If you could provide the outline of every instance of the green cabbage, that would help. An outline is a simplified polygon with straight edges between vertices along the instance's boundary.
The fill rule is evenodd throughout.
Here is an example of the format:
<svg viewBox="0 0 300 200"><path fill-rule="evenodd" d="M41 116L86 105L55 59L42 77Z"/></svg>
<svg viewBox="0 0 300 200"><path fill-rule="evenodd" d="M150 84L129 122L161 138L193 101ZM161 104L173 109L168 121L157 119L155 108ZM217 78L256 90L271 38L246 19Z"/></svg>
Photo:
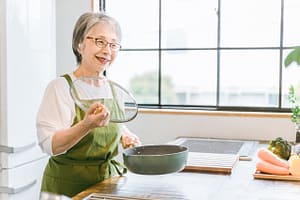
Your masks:
<svg viewBox="0 0 300 200"><path fill-rule="evenodd" d="M283 159L288 160L291 154L291 146L288 141L280 137L278 137L269 142L268 149L278 156Z"/></svg>

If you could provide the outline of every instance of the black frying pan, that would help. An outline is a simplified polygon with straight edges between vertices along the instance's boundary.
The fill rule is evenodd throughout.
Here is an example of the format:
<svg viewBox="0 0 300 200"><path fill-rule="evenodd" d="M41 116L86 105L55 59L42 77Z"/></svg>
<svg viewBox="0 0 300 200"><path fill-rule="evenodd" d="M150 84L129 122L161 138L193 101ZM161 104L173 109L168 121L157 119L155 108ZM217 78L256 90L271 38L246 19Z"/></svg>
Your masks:
<svg viewBox="0 0 300 200"><path fill-rule="evenodd" d="M172 173L177 172L183 170L185 166L187 161L188 151L187 147L182 146L178 145L147 145L143 146L139 146L127 149L124 150L123 155L124 164L125 164L129 171L139 174L151 175L155 175Z"/></svg>

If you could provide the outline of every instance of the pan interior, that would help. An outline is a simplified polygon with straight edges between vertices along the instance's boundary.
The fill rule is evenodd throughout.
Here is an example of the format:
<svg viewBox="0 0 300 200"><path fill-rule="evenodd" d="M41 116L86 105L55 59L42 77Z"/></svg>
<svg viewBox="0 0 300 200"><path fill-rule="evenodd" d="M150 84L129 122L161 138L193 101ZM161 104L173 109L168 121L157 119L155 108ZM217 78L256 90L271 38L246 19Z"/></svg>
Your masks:
<svg viewBox="0 0 300 200"><path fill-rule="evenodd" d="M163 155L174 154L179 153L183 151L187 151L187 148L183 146L173 145L152 145L150 146L142 146L129 149L123 153L127 154L125 155L136 156L143 155L154 156Z"/></svg>

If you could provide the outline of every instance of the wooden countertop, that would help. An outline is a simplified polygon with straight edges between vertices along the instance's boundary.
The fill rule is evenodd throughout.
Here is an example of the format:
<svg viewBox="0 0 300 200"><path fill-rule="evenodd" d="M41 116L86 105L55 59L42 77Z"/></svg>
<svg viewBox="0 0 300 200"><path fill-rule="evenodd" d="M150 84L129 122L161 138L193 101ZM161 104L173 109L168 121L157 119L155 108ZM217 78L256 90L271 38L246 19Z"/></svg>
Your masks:
<svg viewBox="0 0 300 200"><path fill-rule="evenodd" d="M93 193L101 193L118 195L132 197L148 198L166 200L219 200L223 199L238 200L265 200L269 199L276 200L294 200L300 198L300 181L288 181L268 180L254 179L253 174L255 171L255 164L258 159L254 156L251 161L238 161L231 174L195 172L182 172L164 175L140 175L129 173L122 177L113 177L97 184L73 197L74 200L84 199L89 195Z"/></svg>

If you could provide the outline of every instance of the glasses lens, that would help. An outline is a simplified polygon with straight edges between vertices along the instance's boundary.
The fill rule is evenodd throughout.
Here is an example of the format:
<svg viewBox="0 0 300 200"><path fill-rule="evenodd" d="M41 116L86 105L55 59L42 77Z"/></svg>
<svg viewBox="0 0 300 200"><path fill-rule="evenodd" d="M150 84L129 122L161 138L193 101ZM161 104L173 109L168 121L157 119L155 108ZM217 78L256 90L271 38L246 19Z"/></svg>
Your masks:
<svg viewBox="0 0 300 200"><path fill-rule="evenodd" d="M112 49L116 51L120 49L121 47L119 44L115 43L110 43L111 50Z"/></svg>
<svg viewBox="0 0 300 200"><path fill-rule="evenodd" d="M102 39L96 39L95 42L98 47L103 48L107 46L108 42Z"/></svg>
<svg viewBox="0 0 300 200"><path fill-rule="evenodd" d="M103 39L97 38L95 40L96 45L100 48L105 48L108 44L110 48L114 51L118 51L121 47L121 45L117 43L110 43L107 41Z"/></svg>

